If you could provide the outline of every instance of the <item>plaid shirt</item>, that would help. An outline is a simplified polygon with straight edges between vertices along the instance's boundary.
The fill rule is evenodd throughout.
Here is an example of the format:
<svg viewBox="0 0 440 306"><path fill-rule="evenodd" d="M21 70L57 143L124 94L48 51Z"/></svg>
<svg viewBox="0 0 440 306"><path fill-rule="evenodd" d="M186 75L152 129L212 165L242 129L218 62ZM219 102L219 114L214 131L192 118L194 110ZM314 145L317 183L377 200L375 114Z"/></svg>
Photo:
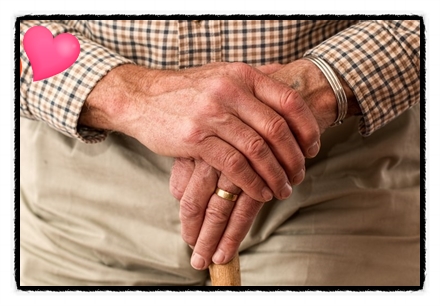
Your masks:
<svg viewBox="0 0 440 306"><path fill-rule="evenodd" d="M84 128L78 129L77 124L81 109L88 95L99 80L112 69L121 64L132 63L158 69L179 69L201 65L212 62L244 62L254 66L272 63L289 63L307 54L313 54L322 58L342 76L353 91L360 105L363 114L360 121L359 130L362 135L368 136L419 101L420 95L420 20L394 21L383 20L363 21L339 20L65 20L21 20L20 25L20 42L29 28L36 25L42 25L48 28L54 36L66 32L76 35L80 43L81 51L76 63L62 73L41 81L32 82L32 68L21 44L20 50L23 67L20 91L20 115L27 118L45 121L52 127L65 134L86 142L97 142L105 139L106 133Z"/></svg>

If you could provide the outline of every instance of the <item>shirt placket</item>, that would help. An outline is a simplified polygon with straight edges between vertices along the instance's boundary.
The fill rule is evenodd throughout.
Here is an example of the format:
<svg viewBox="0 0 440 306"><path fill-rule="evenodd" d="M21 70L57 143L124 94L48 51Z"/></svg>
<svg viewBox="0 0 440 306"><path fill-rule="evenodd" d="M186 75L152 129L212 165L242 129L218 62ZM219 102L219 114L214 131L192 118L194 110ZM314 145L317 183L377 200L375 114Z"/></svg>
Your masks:
<svg viewBox="0 0 440 306"><path fill-rule="evenodd" d="M182 69L196 66L200 66L212 62L218 62L222 60L221 31L221 20L181 20L179 23L179 68Z"/></svg>

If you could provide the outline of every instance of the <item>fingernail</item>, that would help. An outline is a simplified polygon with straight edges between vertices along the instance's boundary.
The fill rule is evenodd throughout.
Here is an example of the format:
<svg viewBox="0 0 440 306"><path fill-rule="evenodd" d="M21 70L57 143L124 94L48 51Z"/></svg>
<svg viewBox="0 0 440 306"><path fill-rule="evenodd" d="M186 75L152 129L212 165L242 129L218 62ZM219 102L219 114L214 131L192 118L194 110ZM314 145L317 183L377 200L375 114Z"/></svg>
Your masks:
<svg viewBox="0 0 440 306"><path fill-rule="evenodd" d="M205 262L204 258L199 255L200 254L194 253L193 254L191 260L191 264L194 269L201 270L205 267Z"/></svg>
<svg viewBox="0 0 440 306"><path fill-rule="evenodd" d="M319 150L319 144L320 143L316 142L308 149L308 153L310 157L314 157L318 154Z"/></svg>
<svg viewBox="0 0 440 306"><path fill-rule="evenodd" d="M267 187L265 187L262 191L262 195L264 200L267 202L271 200L272 200L273 196L273 194L269 188Z"/></svg>
<svg viewBox="0 0 440 306"><path fill-rule="evenodd" d="M303 181L305 174L305 169L303 169L293 178L293 182L292 184L296 185L301 183Z"/></svg>
<svg viewBox="0 0 440 306"><path fill-rule="evenodd" d="M280 195L282 199L286 199L287 198L291 195L292 191L292 186L291 188L290 184L286 183L285 185L280 192Z"/></svg>
<svg viewBox="0 0 440 306"><path fill-rule="evenodd" d="M223 263L225 259L225 255L223 251L219 249L220 250L217 250L214 254L212 258L212 261L216 264L221 264Z"/></svg>

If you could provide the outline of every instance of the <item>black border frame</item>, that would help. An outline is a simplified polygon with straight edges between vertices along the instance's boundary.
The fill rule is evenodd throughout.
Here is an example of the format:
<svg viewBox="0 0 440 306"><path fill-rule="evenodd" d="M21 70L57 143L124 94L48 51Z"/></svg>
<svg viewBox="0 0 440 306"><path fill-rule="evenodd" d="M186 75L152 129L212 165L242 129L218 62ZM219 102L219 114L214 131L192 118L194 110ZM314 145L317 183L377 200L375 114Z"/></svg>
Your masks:
<svg viewBox="0 0 440 306"><path fill-rule="evenodd" d="M16 285L18 290L27 292L31 291L70 292L108 291L117 292L138 291L145 292L186 292L190 291L197 292L255 292L339 292L347 291L356 292L373 292L377 291L390 292L399 291L403 292L423 290L425 281L426 267L426 143L426 47L425 26L423 17L418 15L410 15L406 14L398 15L387 14L383 15L333 15L329 14L311 15L277 15L273 14L259 15L231 14L227 15L216 15L212 14L192 15L175 14L163 15L142 14L138 15L125 15L121 14L101 15L90 14L76 15L60 14L48 15L26 15L17 17L15 22L14 45L15 76L14 81L15 102L14 109L15 136L14 141L14 150L15 154L14 161L14 210L15 214L14 227L14 268ZM20 152L19 143L16 137L19 133L20 72L20 20L35 20L78 19L97 19L108 20L121 19L128 20L139 19L143 20L150 19L194 19L198 20L219 19L247 19L252 20L285 18L286 19L351 19L371 20L375 19L386 20L392 19L407 20L419 20L421 24L420 30L421 34L420 55L420 76L421 90L420 94L421 124L423 128L420 132L421 140L420 154L421 186L420 230L421 234L420 244L420 286L345 286L341 287L333 286L252 286L230 287L216 287L208 286L204 287L182 286L21 286L19 273L20 267L20 234L19 181L16 176L21 168L16 154Z"/></svg>

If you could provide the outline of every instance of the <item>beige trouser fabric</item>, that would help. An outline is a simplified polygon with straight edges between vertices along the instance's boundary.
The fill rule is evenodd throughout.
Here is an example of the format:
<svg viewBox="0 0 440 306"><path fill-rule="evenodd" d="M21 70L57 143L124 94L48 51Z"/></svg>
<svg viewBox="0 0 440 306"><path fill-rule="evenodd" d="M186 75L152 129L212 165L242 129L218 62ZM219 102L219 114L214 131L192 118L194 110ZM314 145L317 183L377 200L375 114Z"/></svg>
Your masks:
<svg viewBox="0 0 440 306"><path fill-rule="evenodd" d="M196 271L189 266L191 251L180 238L179 206L169 193L168 184L172 159L155 155L135 140L122 135L112 134L105 142L91 145L84 144L55 132L42 123L20 119L20 285L204 285L209 278L208 271ZM323 135L321 151L315 159L308 160L306 178L288 200L266 203L240 249L242 285L346 286L387 286L420 285L420 108L416 106L368 138L362 138L357 131L357 119L351 118L341 126L330 129Z"/></svg>

